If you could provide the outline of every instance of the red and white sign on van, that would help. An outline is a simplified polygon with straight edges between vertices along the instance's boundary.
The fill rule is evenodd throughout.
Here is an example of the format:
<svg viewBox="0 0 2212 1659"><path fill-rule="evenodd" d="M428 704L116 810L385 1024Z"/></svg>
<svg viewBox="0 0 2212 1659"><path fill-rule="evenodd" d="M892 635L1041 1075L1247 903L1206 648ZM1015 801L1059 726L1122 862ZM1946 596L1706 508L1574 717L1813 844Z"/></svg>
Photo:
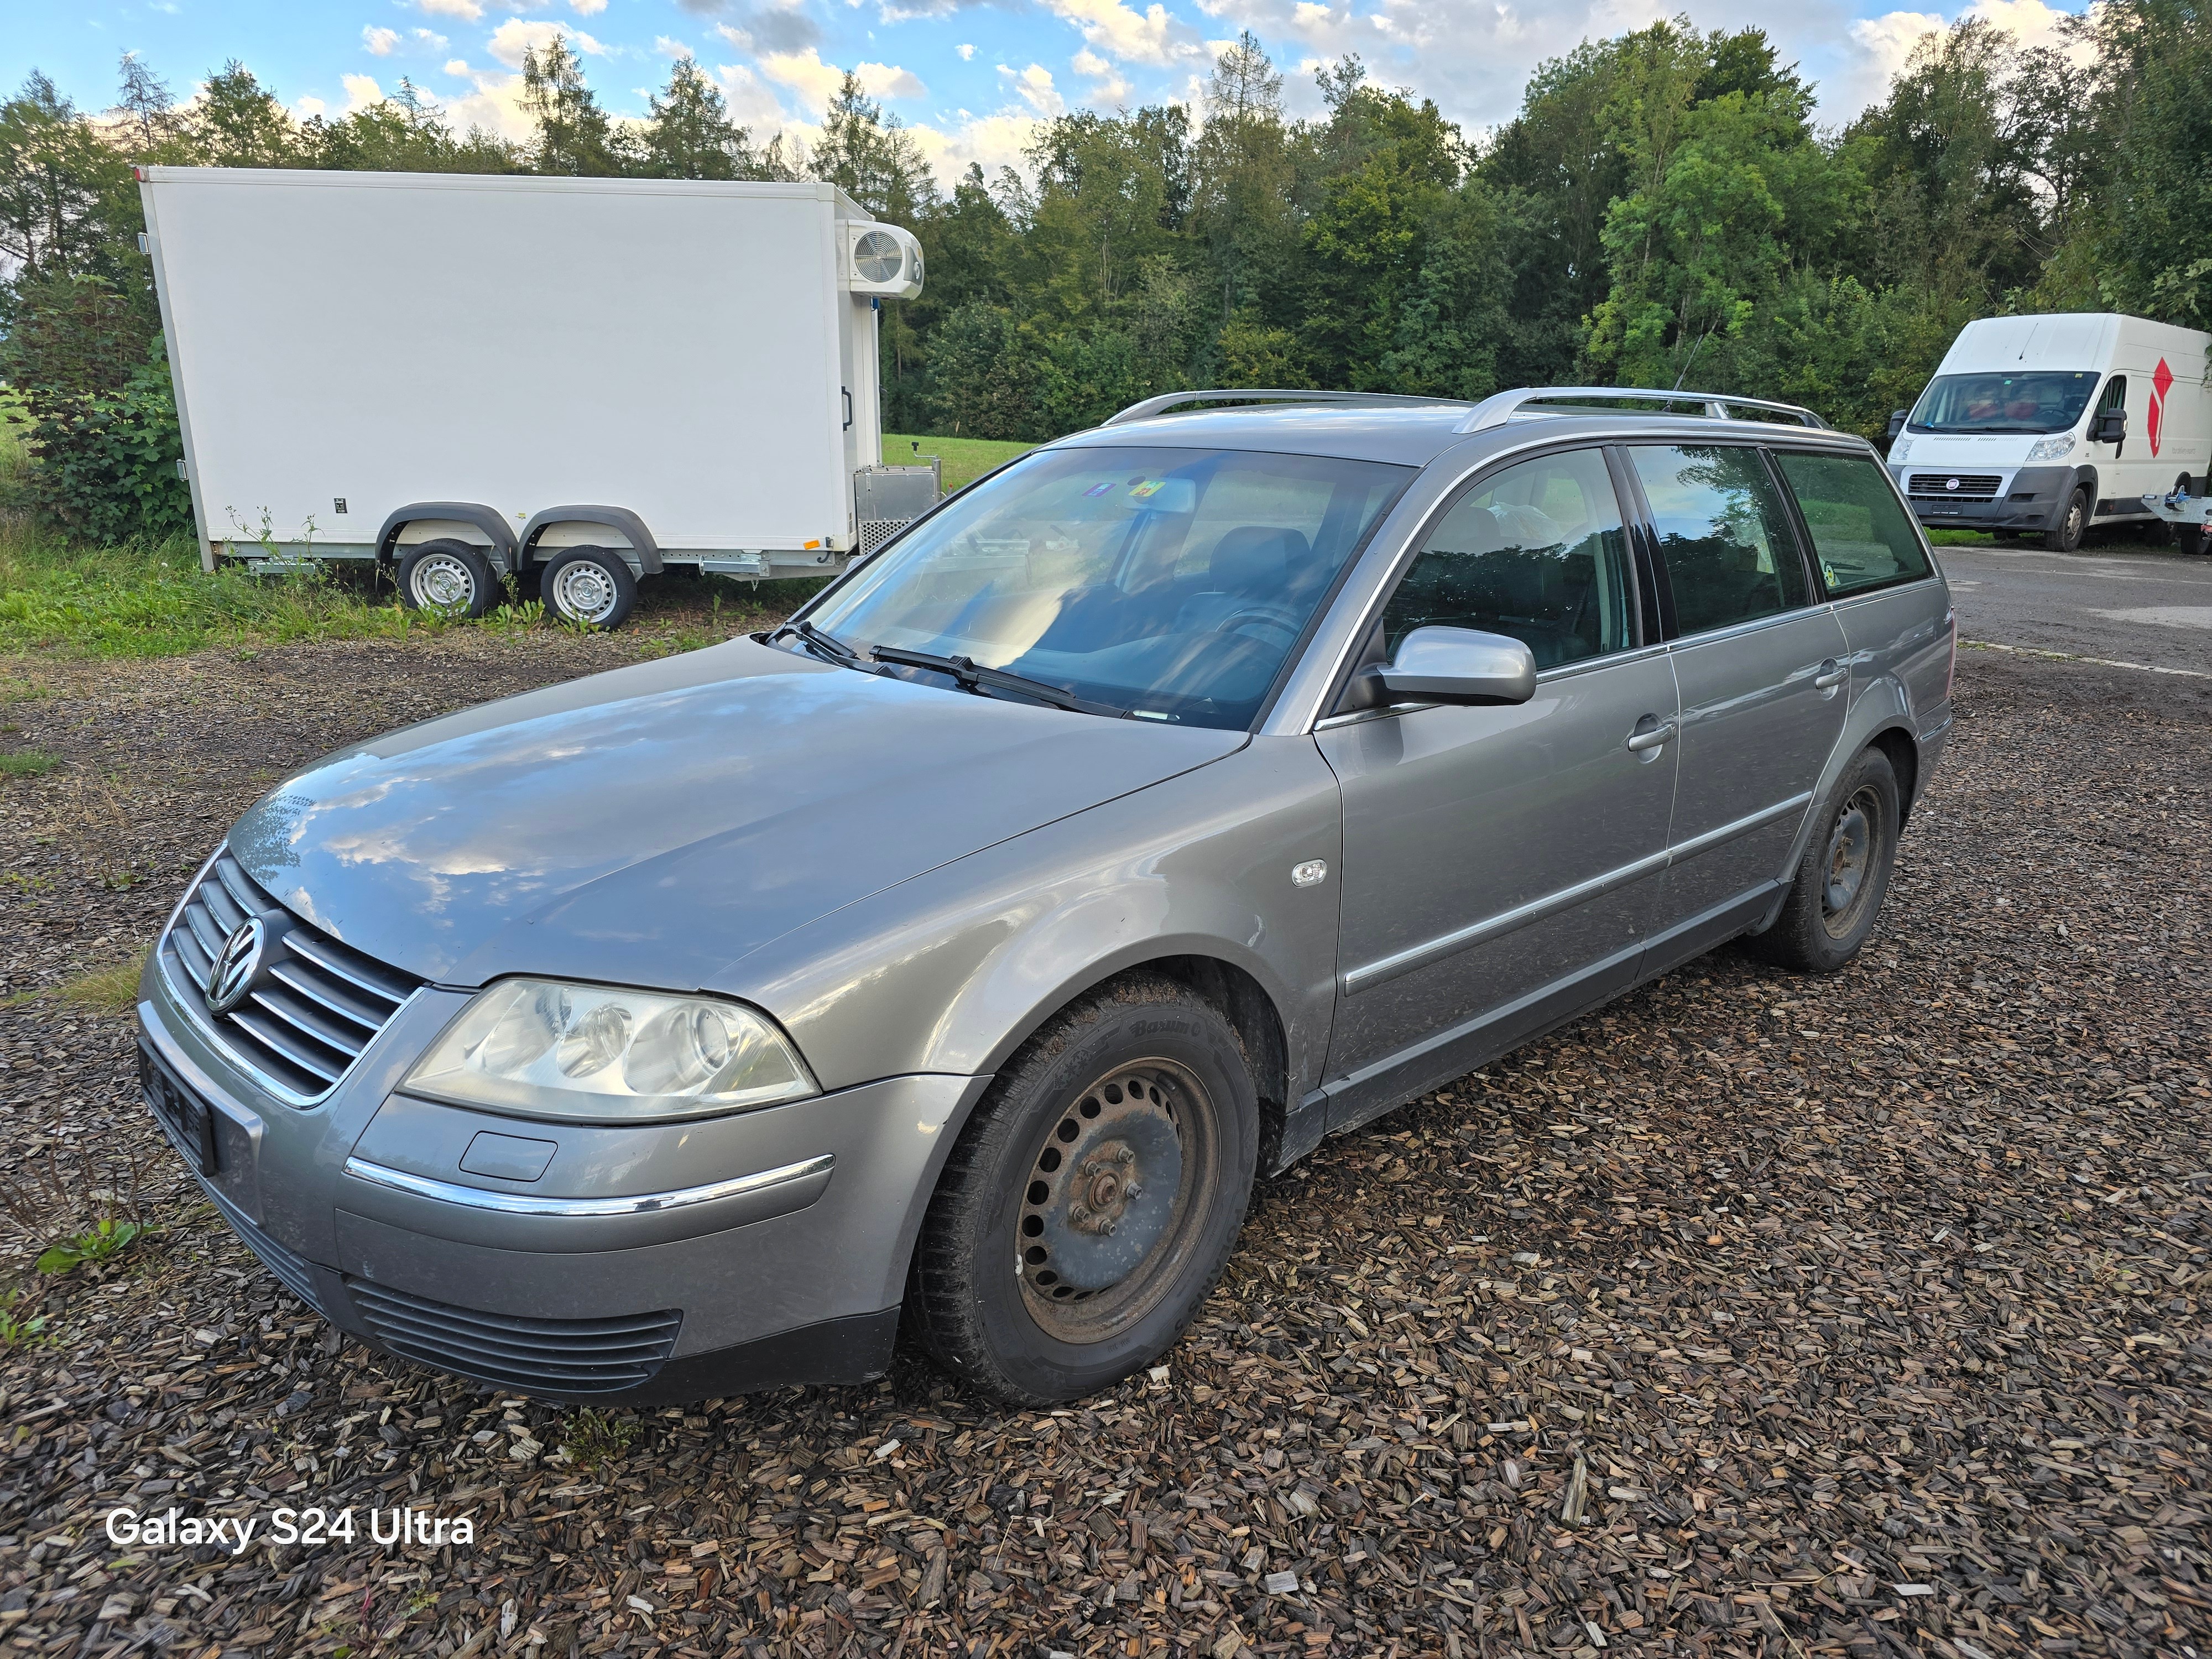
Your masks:
<svg viewBox="0 0 2212 1659"><path fill-rule="evenodd" d="M2148 406L2148 432L2149 446L2154 459L2160 453L2166 400L2175 378L2166 359L2161 356L2152 376L2152 395Z"/></svg>

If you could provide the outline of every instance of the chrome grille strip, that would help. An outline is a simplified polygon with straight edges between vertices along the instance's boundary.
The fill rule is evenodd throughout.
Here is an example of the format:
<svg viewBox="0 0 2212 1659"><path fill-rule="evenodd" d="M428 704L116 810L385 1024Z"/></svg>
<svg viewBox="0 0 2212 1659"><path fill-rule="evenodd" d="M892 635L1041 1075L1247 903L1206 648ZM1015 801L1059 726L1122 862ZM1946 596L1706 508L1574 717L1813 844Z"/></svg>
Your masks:
<svg viewBox="0 0 2212 1659"><path fill-rule="evenodd" d="M410 983L393 989L392 983L374 977L375 969L356 953L346 951L319 936L303 937L295 933L289 940L293 953L309 961L355 988L386 1000L396 1008L415 988Z"/></svg>
<svg viewBox="0 0 2212 1659"><path fill-rule="evenodd" d="M310 1002L280 985L256 990L250 999L258 1007L340 1055L348 1064L359 1054L374 1030L365 1034L348 1029L332 1019Z"/></svg>
<svg viewBox="0 0 2212 1659"><path fill-rule="evenodd" d="M258 1039L262 1045L326 1085L334 1085L343 1073L344 1064L336 1065L313 1054L305 1044L291 1037L256 1010L239 1007L224 1017L228 1021Z"/></svg>
<svg viewBox="0 0 2212 1659"><path fill-rule="evenodd" d="M343 988L326 983L301 971L289 962L280 962L271 966L271 977L293 994L313 1005L316 1008L362 1028L371 1036L390 1018L395 1006L373 1008ZM367 1041L366 1036L356 1040L356 1047Z"/></svg>

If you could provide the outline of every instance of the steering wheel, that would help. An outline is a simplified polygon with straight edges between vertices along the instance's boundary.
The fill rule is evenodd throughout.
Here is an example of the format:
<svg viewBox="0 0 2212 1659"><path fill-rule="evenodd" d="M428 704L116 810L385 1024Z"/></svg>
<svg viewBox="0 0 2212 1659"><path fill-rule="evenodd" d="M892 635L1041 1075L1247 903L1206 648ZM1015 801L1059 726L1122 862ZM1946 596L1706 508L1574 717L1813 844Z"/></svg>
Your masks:
<svg viewBox="0 0 2212 1659"><path fill-rule="evenodd" d="M1232 612L1216 623L1211 631L1224 633L1236 631L1248 623L1282 633L1286 644L1294 643L1299 631L1297 626L1285 618L1279 611L1271 606L1248 606Z"/></svg>

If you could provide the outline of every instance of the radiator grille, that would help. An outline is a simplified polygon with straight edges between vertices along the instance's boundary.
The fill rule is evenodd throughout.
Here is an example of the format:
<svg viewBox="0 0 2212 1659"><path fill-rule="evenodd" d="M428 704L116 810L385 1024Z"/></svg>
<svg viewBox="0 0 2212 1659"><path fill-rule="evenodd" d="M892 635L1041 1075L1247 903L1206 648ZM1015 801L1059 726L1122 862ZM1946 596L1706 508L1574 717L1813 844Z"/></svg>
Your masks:
<svg viewBox="0 0 2212 1659"><path fill-rule="evenodd" d="M1911 475L1908 492L1911 496L1959 500L1987 501L1994 499L1999 490L2002 476L1990 474L1922 472ZM1956 489L1951 487L1955 479Z"/></svg>
<svg viewBox="0 0 2212 1659"><path fill-rule="evenodd" d="M649 1380L667 1359L681 1326L681 1313L666 1311L616 1317L571 1320L524 1318L462 1309L348 1276L345 1287L367 1325L391 1352L441 1370L507 1386L562 1394L612 1393L632 1389Z"/></svg>
<svg viewBox="0 0 2212 1659"><path fill-rule="evenodd" d="M281 1094L304 1103L327 1094L421 981L351 950L287 914L226 850L204 871L162 942L163 965L180 996L200 1004L195 1010L232 1055ZM220 1016L206 1007L205 998L214 959L233 931L257 915L271 922L266 963L247 999Z"/></svg>

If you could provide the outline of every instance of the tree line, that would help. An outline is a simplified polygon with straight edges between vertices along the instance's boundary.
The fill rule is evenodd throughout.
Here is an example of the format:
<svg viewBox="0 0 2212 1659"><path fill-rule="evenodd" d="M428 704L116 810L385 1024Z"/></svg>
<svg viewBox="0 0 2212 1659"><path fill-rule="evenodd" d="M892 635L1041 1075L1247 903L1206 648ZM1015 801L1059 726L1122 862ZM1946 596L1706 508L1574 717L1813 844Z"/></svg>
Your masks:
<svg viewBox="0 0 2212 1659"><path fill-rule="evenodd" d="M1759 29L1701 32L1683 16L1579 48L1537 69L1513 120L1471 137L1414 91L1377 86L1352 57L1319 72L1320 115L1291 118L1279 72L1249 33L1218 57L1200 103L1065 114L1039 128L1024 168L937 179L912 135L848 76L811 145L754 141L703 71L680 57L641 120L611 116L561 38L525 58L526 141L456 128L413 87L348 115L299 119L238 63L210 75L187 106L129 56L112 109L81 112L36 72L0 111L0 370L33 419L41 507L79 534L107 537L182 528L185 508L131 163L827 180L921 238L931 277L923 296L884 310L883 381L890 428L1036 441L1087 426L1149 394L1203 386L1334 387L1474 398L1505 386L1587 383L1678 386L1788 398L1870 436L1915 394L1964 322L2002 311L2114 310L2212 327L2212 33L2201 0L2108 0L2034 48L1976 18L1923 38L1878 102L1838 131L1814 125L1812 88Z"/></svg>

